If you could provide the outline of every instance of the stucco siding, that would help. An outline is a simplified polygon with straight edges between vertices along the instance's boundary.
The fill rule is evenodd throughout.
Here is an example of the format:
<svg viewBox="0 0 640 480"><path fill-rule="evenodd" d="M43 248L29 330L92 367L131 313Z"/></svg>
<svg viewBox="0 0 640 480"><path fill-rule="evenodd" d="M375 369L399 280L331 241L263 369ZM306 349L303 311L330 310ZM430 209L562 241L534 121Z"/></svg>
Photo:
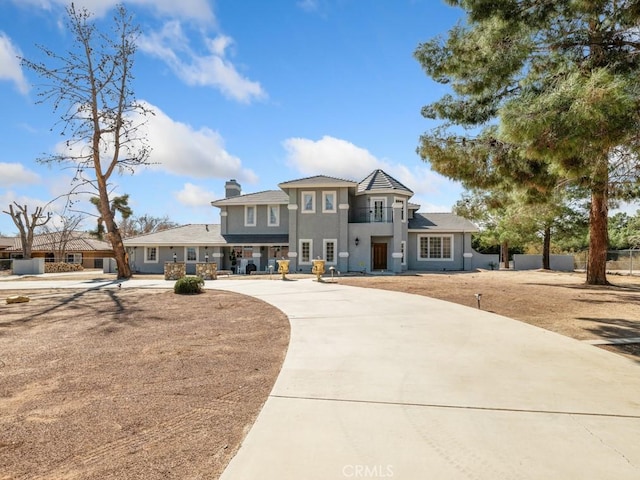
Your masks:
<svg viewBox="0 0 640 480"><path fill-rule="evenodd" d="M252 205L255 209L255 226L245 226L245 206L241 205L232 205L227 207L226 228L226 234L269 234L288 233L289 220L289 216L286 205L278 205L279 219L279 226L268 226L268 205Z"/></svg>
<svg viewBox="0 0 640 480"><path fill-rule="evenodd" d="M448 233L420 233L410 232L408 236L407 247L408 253L407 262L409 270L422 271L459 271L464 270L464 259L463 255L464 245L464 237L462 233L446 234ZM449 236L453 238L452 260L442 260L432 259L424 260L418 258L419 242L419 237L424 235L431 236Z"/></svg>

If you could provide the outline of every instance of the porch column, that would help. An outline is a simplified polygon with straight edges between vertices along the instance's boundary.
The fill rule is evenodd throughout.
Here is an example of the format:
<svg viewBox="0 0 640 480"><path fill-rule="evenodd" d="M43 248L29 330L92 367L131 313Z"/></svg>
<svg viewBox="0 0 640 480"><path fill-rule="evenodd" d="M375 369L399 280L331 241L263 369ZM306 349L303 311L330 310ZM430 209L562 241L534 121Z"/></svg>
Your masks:
<svg viewBox="0 0 640 480"><path fill-rule="evenodd" d="M393 214L393 231L392 254L392 271L395 273L402 273L402 246L403 232L402 211L405 205L401 202L395 202L392 204Z"/></svg>

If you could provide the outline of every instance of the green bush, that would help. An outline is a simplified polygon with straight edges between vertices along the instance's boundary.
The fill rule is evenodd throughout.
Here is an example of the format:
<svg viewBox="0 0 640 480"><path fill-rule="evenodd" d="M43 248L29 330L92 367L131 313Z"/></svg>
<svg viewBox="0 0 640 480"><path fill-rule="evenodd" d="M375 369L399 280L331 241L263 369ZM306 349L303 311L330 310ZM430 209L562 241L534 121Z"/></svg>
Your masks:
<svg viewBox="0 0 640 480"><path fill-rule="evenodd" d="M201 293L204 285L204 281L202 278L195 276L185 276L176 281L174 288L174 293L179 294L194 294Z"/></svg>

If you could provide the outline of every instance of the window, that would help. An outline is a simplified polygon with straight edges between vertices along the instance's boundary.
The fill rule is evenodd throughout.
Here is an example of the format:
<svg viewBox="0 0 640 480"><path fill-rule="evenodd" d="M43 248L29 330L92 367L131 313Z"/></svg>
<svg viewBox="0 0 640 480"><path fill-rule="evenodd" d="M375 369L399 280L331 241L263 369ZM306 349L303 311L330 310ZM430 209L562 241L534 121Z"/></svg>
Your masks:
<svg viewBox="0 0 640 480"><path fill-rule="evenodd" d="M432 236L426 235L418 235L418 260L453 260L453 236L449 235L437 235Z"/></svg>
<svg viewBox="0 0 640 480"><path fill-rule="evenodd" d="M187 262L196 262L197 260L197 251L195 247L186 247L185 250L185 257Z"/></svg>
<svg viewBox="0 0 640 480"><path fill-rule="evenodd" d="M371 217L371 221L377 223L386 222L386 198L372 198L371 201L372 208L370 210Z"/></svg>
<svg viewBox="0 0 640 480"><path fill-rule="evenodd" d="M322 207L323 213L336 213L336 191L326 191L322 193L323 200Z"/></svg>
<svg viewBox="0 0 640 480"><path fill-rule="evenodd" d="M302 200L302 213L315 213L315 192L301 192Z"/></svg>
<svg viewBox="0 0 640 480"><path fill-rule="evenodd" d="M268 226L279 226L279 215L280 209L279 205L270 205L267 207L268 215Z"/></svg>
<svg viewBox="0 0 640 480"><path fill-rule="evenodd" d="M323 249L324 259L327 264L336 264L336 248L337 240L333 239L324 239L323 242Z"/></svg>
<svg viewBox="0 0 640 480"><path fill-rule="evenodd" d="M402 222L406 222L407 216L407 211L406 213L407 207L406 199L398 197L394 197L394 202L402 204L402 208L400 213L401 219Z"/></svg>
<svg viewBox="0 0 640 480"><path fill-rule="evenodd" d="M402 265L406 265L406 241L401 241L401 252L402 256L401 259L401 263Z"/></svg>
<svg viewBox="0 0 640 480"><path fill-rule="evenodd" d="M253 205L246 205L245 208L245 226L256 226L256 217L255 213L257 208Z"/></svg>
<svg viewBox="0 0 640 480"><path fill-rule="evenodd" d="M157 263L158 261L158 254L157 247L145 247L145 255L144 259L145 263Z"/></svg>
<svg viewBox="0 0 640 480"><path fill-rule="evenodd" d="M69 253L67 254L66 255L66 263L75 264L81 264L82 262L82 253Z"/></svg>
<svg viewBox="0 0 640 480"><path fill-rule="evenodd" d="M311 264L312 252L312 240L300 240L300 259L299 264Z"/></svg>

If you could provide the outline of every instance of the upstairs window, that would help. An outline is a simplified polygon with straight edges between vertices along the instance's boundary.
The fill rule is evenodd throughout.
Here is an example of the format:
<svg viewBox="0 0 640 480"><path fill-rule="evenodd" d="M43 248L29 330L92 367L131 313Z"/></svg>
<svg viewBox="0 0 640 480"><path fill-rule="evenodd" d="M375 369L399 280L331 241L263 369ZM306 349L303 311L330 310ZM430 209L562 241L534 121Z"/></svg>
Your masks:
<svg viewBox="0 0 640 480"><path fill-rule="evenodd" d="M315 192L301 192L302 200L302 213L315 213Z"/></svg>
<svg viewBox="0 0 640 480"><path fill-rule="evenodd" d="M269 205L267 209L268 213L268 226L279 226L279 205Z"/></svg>
<svg viewBox="0 0 640 480"><path fill-rule="evenodd" d="M322 193L323 200L322 205L322 209L323 213L336 213L336 191L326 191Z"/></svg>
<svg viewBox="0 0 640 480"><path fill-rule="evenodd" d="M245 226L249 227L250 226L256 226L256 207L253 205L246 205L245 208Z"/></svg>

